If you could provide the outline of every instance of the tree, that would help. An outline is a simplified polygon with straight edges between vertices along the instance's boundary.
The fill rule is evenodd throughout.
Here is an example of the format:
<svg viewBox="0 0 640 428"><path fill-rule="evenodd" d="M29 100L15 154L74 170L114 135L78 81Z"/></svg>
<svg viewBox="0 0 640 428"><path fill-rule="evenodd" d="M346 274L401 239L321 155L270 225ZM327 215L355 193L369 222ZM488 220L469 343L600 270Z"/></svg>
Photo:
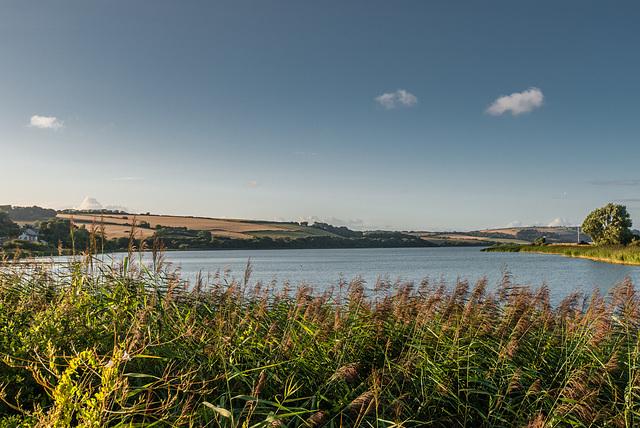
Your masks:
<svg viewBox="0 0 640 428"><path fill-rule="evenodd" d="M599 208L591 212L585 219L582 225L583 232L591 237L596 245L621 244L628 244L632 239L632 234L629 228L632 226L632 222L625 206L616 204L609 203L605 207Z"/></svg>
<svg viewBox="0 0 640 428"><path fill-rule="evenodd" d="M212 237L212 233L209 231L204 230L199 232L198 231L197 238L198 239L205 242L205 243L209 243L211 241Z"/></svg>
<svg viewBox="0 0 640 428"><path fill-rule="evenodd" d="M43 221L40 225L40 233L49 244L56 246L60 242L66 247L70 248L72 244L71 239L71 221L67 219L55 217L49 220Z"/></svg>
<svg viewBox="0 0 640 428"><path fill-rule="evenodd" d="M546 243L546 237L543 236L541 237L536 238L534 244L537 246L545 245Z"/></svg>
<svg viewBox="0 0 640 428"><path fill-rule="evenodd" d="M0 209L0 237L14 237L20 235L20 228L17 224L13 222L9 216L8 212L4 211L5 210Z"/></svg>

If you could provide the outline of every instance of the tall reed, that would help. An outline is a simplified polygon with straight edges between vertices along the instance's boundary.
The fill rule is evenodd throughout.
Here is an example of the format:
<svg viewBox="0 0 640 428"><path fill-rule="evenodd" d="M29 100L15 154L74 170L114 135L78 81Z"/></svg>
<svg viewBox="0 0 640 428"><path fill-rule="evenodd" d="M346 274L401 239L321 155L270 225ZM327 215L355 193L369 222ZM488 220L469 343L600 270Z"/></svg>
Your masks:
<svg viewBox="0 0 640 428"><path fill-rule="evenodd" d="M640 423L640 336L640 299L629 278L616 286L607 296L572 294L554 308L546 284L537 289L520 285L505 271L499 284L460 280L452 287L427 278L419 284L381 277L369 297L362 279L340 280L332 289L315 292L310 284L266 284L251 281L251 264L239 278L224 269L188 285L164 260L160 244L153 247L151 261L142 263L133 248L120 263L105 263L88 253L61 264L46 260L5 263L0 270L0 407L0 426L117 426L304 427L336 426L389 427L432 426L453 427L633 426Z"/></svg>

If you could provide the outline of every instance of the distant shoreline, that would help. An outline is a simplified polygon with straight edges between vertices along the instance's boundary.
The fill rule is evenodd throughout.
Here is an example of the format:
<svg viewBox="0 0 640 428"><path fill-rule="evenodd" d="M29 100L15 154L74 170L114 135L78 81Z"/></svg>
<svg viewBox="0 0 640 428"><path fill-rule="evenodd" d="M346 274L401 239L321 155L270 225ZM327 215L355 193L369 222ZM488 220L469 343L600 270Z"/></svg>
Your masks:
<svg viewBox="0 0 640 428"><path fill-rule="evenodd" d="M589 245L565 245L556 244L552 245L521 245L495 246L480 250L490 252L519 252L561 255L567 257L581 258L595 261L625 265L640 266L640 246L636 245L631 245L627 246L621 245L597 246Z"/></svg>

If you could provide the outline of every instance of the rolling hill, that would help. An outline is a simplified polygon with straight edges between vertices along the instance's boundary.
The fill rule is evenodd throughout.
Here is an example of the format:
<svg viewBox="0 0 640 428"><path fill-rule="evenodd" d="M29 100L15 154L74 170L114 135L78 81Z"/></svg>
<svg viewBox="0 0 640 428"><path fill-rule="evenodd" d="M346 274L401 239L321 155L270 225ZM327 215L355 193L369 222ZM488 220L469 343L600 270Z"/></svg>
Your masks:
<svg viewBox="0 0 640 428"><path fill-rule="evenodd" d="M150 238L158 228L171 228L178 234L181 227L191 231L206 231L216 236L239 239L251 239L255 237L286 238L294 239L315 236L345 236L322 228L291 222L284 222L180 216L156 215L109 214L89 213L58 213L57 216L63 218L73 218L74 223L79 226L84 225L89 231L93 226L97 229L103 228L108 239L130 236L134 222L134 237L139 238ZM544 237L549 243L578 243L578 234L576 228L564 227L520 227L518 228L488 229L468 232L434 232L422 231L404 232L440 246L455 245L485 246L500 244L522 244L532 242L537 238ZM581 233L579 240L590 241L589 237ZM365 235L374 232L364 232Z"/></svg>

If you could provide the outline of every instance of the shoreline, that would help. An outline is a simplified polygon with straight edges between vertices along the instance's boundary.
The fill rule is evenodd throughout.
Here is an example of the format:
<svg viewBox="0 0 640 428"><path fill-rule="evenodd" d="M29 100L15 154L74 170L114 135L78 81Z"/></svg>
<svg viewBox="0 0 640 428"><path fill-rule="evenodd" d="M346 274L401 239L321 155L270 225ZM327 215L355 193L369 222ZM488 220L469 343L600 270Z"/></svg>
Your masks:
<svg viewBox="0 0 640 428"><path fill-rule="evenodd" d="M599 247L593 246L557 245L552 245L541 246L531 245L509 246L498 246L486 248L480 251L499 252L516 252L546 254L561 255L567 257L578 258L607 263L634 266L640 266L640 247L636 246L603 246Z"/></svg>
<svg viewBox="0 0 640 428"><path fill-rule="evenodd" d="M561 255L565 257L587 259L592 261L596 261L608 263L635 266L640 266L640 262L624 261L609 258L580 255L566 254L559 252L552 252L534 251L524 250L523 253L551 254L554 255Z"/></svg>

